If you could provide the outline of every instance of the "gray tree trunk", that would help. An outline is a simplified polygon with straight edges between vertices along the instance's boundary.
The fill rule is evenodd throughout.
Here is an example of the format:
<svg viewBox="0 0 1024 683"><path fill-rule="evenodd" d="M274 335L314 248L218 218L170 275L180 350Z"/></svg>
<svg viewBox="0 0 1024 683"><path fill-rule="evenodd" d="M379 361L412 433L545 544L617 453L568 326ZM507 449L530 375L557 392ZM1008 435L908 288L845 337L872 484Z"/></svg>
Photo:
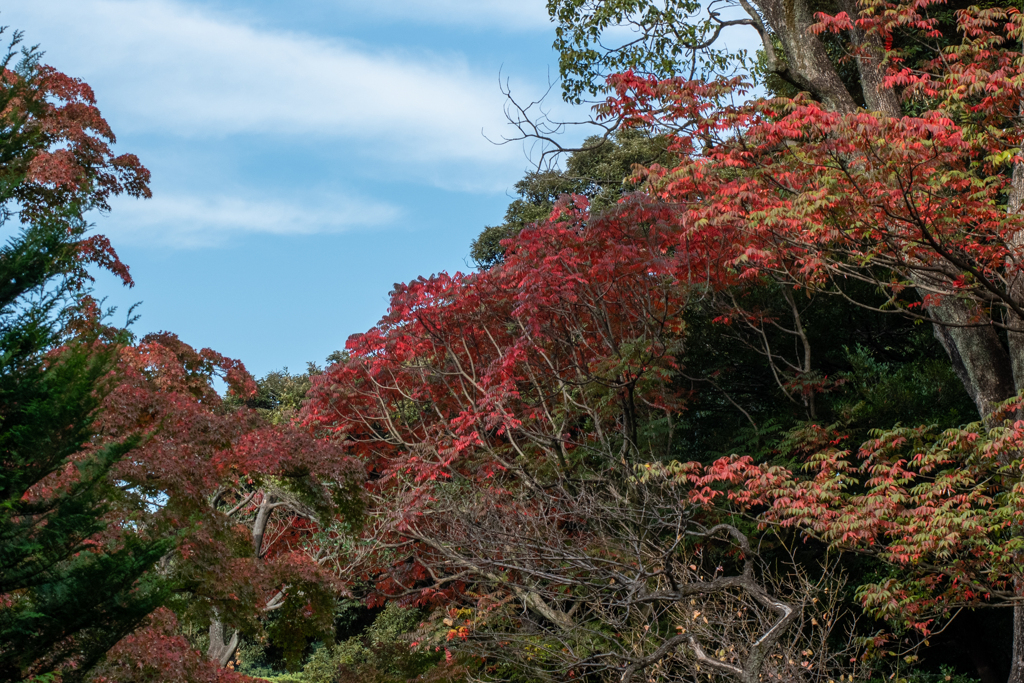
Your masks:
<svg viewBox="0 0 1024 683"><path fill-rule="evenodd" d="M212 618L209 630L209 646L207 652L208 658L217 662L220 668L225 667L233 658L239 644L239 632L233 629L231 637L226 638L226 626L217 618Z"/></svg>
<svg viewBox="0 0 1024 683"><path fill-rule="evenodd" d="M233 631L230 637L226 637L226 627L216 615L211 621L209 631L209 638L210 642L207 653L208 658L217 662L222 669L233 657L240 642L240 636L237 630ZM253 526L253 552L257 561L261 560L264 535L271 515L276 506L277 498L264 490L262 501L257 511Z"/></svg>

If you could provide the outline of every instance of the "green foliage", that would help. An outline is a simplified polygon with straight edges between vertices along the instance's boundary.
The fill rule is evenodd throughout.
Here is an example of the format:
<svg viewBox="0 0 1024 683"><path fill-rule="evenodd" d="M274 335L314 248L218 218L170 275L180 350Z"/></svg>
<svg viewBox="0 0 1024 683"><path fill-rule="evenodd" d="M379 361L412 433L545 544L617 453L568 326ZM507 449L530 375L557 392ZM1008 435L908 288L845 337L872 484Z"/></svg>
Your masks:
<svg viewBox="0 0 1024 683"><path fill-rule="evenodd" d="M641 429L641 436L651 444L642 448L652 461L668 458L701 462L735 453L749 454L760 460L789 459L794 442L785 435L805 424L836 424L848 435L851 444L867 438L867 430L880 425L928 423L951 427L977 420L977 411L929 327L889 314L870 311L837 297L817 296L801 301L801 313L819 377L814 392L814 413L801 400L787 400L763 353L765 340L772 349L787 350L792 347L791 335L772 325L756 332L737 321L725 324L717 320L714 306L700 301L687 308L684 362L676 382L687 397L687 410L675 416L654 413ZM734 293L739 302L772 316L782 327L791 323L784 301L775 288L764 286L752 291Z"/></svg>
<svg viewBox="0 0 1024 683"><path fill-rule="evenodd" d="M312 384L312 377L323 372L322 368L314 362L309 362L305 373L291 373L287 367L267 373L263 378L257 380L257 391L255 395L247 398L230 395L225 398L225 405L236 407L243 406L256 410L273 425L288 423L301 407ZM327 366L347 360L347 352L335 350L326 358Z"/></svg>
<svg viewBox="0 0 1024 683"><path fill-rule="evenodd" d="M272 679L280 673L275 669L270 661L264 644L256 639L250 638L242 638L236 653L236 657L240 663L239 672L247 676L263 679ZM195 648L203 652L204 647L200 646Z"/></svg>
<svg viewBox="0 0 1024 683"><path fill-rule="evenodd" d="M590 199L592 212L596 214L610 209L625 193L636 189L637 185L630 180L636 165L647 166L656 163L668 163L670 158L666 151L667 141L662 137L651 137L636 129L618 131L608 140L595 136L587 139L580 150L567 156L564 170L532 171L514 185L519 198L510 202L502 225L486 227L471 244L471 256L479 267L488 268L502 262L505 250L500 241L513 237L529 225L547 220L558 198L567 194L583 195Z"/></svg>
<svg viewBox="0 0 1024 683"><path fill-rule="evenodd" d="M272 371L257 381L257 394L244 400L228 397L227 402L234 405L243 404L258 411L273 424L288 422L298 409L311 385L310 372L295 374L290 373L287 367L281 370Z"/></svg>
<svg viewBox="0 0 1024 683"><path fill-rule="evenodd" d="M744 51L729 51L706 42L716 35L716 23L697 0L667 0L657 3L646 0L547 0L548 13L557 26L554 47L559 54L559 64L564 100L579 105L587 95L596 95L602 91L605 77L611 74L631 70L639 74L653 74L664 78L687 72L693 77L729 69L745 61ZM614 29L628 29L618 34L630 35L630 42L617 45Z"/></svg>
<svg viewBox="0 0 1024 683"><path fill-rule="evenodd" d="M851 367L842 375L846 382L844 394L850 402L836 407L842 409L851 423L865 425L891 425L910 421L951 426L964 424L973 418L974 408L948 362L936 355L925 356L905 362L882 361L865 346L858 345L845 355Z"/></svg>
<svg viewBox="0 0 1024 683"><path fill-rule="evenodd" d="M438 664L443 659L440 653L418 651L411 648L411 639L407 634L415 629L421 617L419 610L400 607L397 603L391 602L378 616L373 623L362 634L348 639L332 647L324 647L316 652L303 670L303 680L307 683L336 683L352 681L363 683L398 683L420 677Z"/></svg>
<svg viewBox="0 0 1024 683"><path fill-rule="evenodd" d="M77 220L73 212L63 220L39 219L0 249L0 397L0 594L9 597L0 614L0 680L21 680L31 666L36 674L57 670L75 661L77 670L61 674L64 681L78 680L106 651L167 597L167 587L155 576L142 576L169 548L167 540L148 540L144 529L124 529L124 541L114 550L97 549L91 538L107 529L108 501L118 495L107 479L111 467L136 445L134 441L116 443L97 450L90 450L91 428L100 400L109 388L107 378L115 359L116 345L100 339L101 331L88 331L69 337L65 325L76 317L92 315L81 308L73 278L76 248L75 233L67 228Z"/></svg>
<svg viewBox="0 0 1024 683"><path fill-rule="evenodd" d="M284 671L289 667L288 654L279 640L282 634L287 641L288 635L285 631L304 620L303 614L291 614L275 611L269 615L265 634L260 637L244 637L237 650L240 663L238 671L244 675L266 680L306 680L306 674L295 665L296 652L291 652L293 671ZM369 611L361 602L350 598L335 599L334 620L334 629L337 636L344 639L350 635L361 635L367 622ZM298 644L301 649L297 654L305 657L305 661L298 663L308 665L310 661L328 661L333 643L319 640L309 646L304 635ZM199 650L205 650L207 643L202 634L197 633L192 644ZM317 633L320 638L324 633Z"/></svg>
<svg viewBox="0 0 1024 683"><path fill-rule="evenodd" d="M309 642L317 638L334 637L331 630L333 614L330 607L335 597L327 588L311 581L303 584L290 586L292 600L287 600L266 629L269 640L282 650L284 662L288 671L292 672L300 670L303 664L303 656ZM326 620L316 619L316 615L327 615ZM334 644L328 641L327 646Z"/></svg>
<svg viewBox="0 0 1024 683"><path fill-rule="evenodd" d="M889 677L874 678L869 683L979 683L979 679L956 672L953 667L943 665L936 673L908 667L903 670L896 669Z"/></svg>

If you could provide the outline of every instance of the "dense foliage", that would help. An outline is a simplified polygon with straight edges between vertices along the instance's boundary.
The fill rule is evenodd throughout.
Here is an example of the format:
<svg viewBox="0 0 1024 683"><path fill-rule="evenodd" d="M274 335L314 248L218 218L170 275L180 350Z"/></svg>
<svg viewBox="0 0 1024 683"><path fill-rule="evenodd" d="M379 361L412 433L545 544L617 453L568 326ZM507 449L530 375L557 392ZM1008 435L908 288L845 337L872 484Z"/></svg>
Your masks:
<svg viewBox="0 0 1024 683"><path fill-rule="evenodd" d="M240 363L162 332L139 339L108 324L84 291L92 265L129 275L104 239L87 236L81 214L121 192L145 197L147 174L132 156L115 157L87 86L40 65L31 50L4 72L3 190L13 235L0 258L0 440L4 461L0 530L0 675L4 680L229 681L245 674L301 681L742 681L965 680L1024 682L1024 476L1024 250L1022 128L1024 15L1012 9L909 2L740 1L731 15L715 5L639 0L550 0L567 99L601 96L595 114L612 134L589 140L558 169L526 174L501 225L486 228L472 245L477 272L436 275L396 286L383 320L307 373L275 372L255 382ZM721 31L742 24L759 32L764 47L745 76L745 57L718 46ZM635 29L635 41L615 44L624 25ZM212 389L218 377L230 387L226 399Z"/></svg>
<svg viewBox="0 0 1024 683"><path fill-rule="evenodd" d="M87 234L86 211L107 208L111 195L149 196L148 173L133 155L114 156L109 147L115 137L97 110L90 87L39 63L39 54L31 48L15 53L21 35L15 35L0 74L0 204L8 241L0 251L0 461L0 680L163 680L172 661L187 680L228 680L222 667L233 655L242 631L257 637L267 631L262 614L276 610L295 623L272 633L291 658L302 651L308 637L330 632L339 583L311 538L329 539L332 524L351 524L359 515L358 477L337 447L284 424L274 425L254 409L227 405L213 388L214 379L225 380L233 396L251 397L258 387L240 363L207 349L195 350L168 332L136 339L130 331L110 326L87 290L90 266L108 269L130 285L130 276L105 237ZM176 619L166 605L191 622L206 620L210 662L174 631Z"/></svg>
<svg viewBox="0 0 1024 683"><path fill-rule="evenodd" d="M860 675L849 659L926 643L960 610L1003 604L1013 609L1001 654L960 645L980 676L1021 678L1021 646L1019 496L1020 217L1024 173L1018 171L1021 15L996 9L962 9L951 15L929 3L875 5L812 17L807 6L787 15L767 1L743 20L766 38L763 67L798 90L790 96L742 101L751 84L736 76L679 77L659 39L714 32L714 23L671 34L683 17L645 3L551 3L579 46L642 8L654 69L607 76L599 115L647 138L667 140L670 159L632 168L641 189L595 211L583 190L556 201L548 218L525 217L538 176L529 176L509 214L501 258L480 259L490 270L422 279L396 288L388 315L372 330L349 341L350 359L314 380L306 424L335 434L365 465L373 483L372 540L354 554L377 599L448 610L443 627L417 643L444 649L484 679L560 680L570 678L688 680L703 670L736 680L817 680ZM613 49L605 62L599 53L562 51L578 74L634 56ZM832 35L859 61L855 89L832 59ZM843 591L848 580L856 598L816 615L822 594ZM860 610L876 622L844 639L834 630ZM899 375L902 402L880 392ZM570 173L549 179L589 187Z"/></svg>

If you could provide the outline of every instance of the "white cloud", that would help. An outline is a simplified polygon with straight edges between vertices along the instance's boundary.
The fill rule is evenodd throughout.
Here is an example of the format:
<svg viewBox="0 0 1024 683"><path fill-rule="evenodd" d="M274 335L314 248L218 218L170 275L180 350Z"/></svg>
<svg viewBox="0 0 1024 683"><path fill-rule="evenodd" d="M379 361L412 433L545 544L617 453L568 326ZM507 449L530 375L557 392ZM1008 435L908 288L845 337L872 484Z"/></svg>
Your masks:
<svg viewBox="0 0 1024 683"><path fill-rule="evenodd" d="M520 144L496 146L481 135L481 129L494 141L512 133L503 114L505 99L499 87L497 65L486 66L460 54L457 45L439 44L436 52L368 46L322 34L321 27L308 25L306 33L282 30L241 14L248 7L243 0L225 4L227 14L184 0L18 0L3 8L2 23L26 30L28 43L41 43L47 63L94 86L101 109L125 143L123 151L136 151L154 172L154 200L118 202L112 215L99 221L102 231L117 241L160 247L189 248L223 244L242 234L310 234L392 224L402 213L391 190L393 180L457 191L492 193L505 191L528 164ZM543 0L383 0L318 0L352 6L354 15L520 29L547 21ZM296 183L277 183L269 195L260 193L274 175L249 166L242 170L240 146L249 147L248 164L266 164L278 174L291 165L303 165L301 177L316 178L317 165L332 164L322 177L358 179L363 198L341 200L333 196L295 197ZM517 99L530 100L544 84L511 80Z"/></svg>
<svg viewBox="0 0 1024 683"><path fill-rule="evenodd" d="M201 138L245 134L373 141L383 151L415 161L464 160L491 165L508 163L511 153L497 149L480 136L481 128L499 138L504 127L497 73L478 73L463 58L367 51L340 40L257 28L171 0L38 0L4 12L4 21L30 30L29 40L43 42L49 62L96 85L104 111L116 111L120 129ZM441 0L431 12L460 10L474 16L517 16L495 0L475 10L467 0ZM428 6L411 0L403 0L398 6Z"/></svg>
<svg viewBox="0 0 1024 683"><path fill-rule="evenodd" d="M551 23L548 17L545 0L387 0L383 2L369 3L357 0L339 0L340 5L352 12L392 20L441 25L463 25L472 27L519 31L528 30L550 30Z"/></svg>
<svg viewBox="0 0 1024 683"><path fill-rule="evenodd" d="M100 231L118 243L137 243L177 248L194 248L220 245L241 233L288 235L304 235L383 226L394 223L403 213L399 208L371 200L335 196L326 201L315 202L313 208L283 200L260 200L229 196L198 197L187 195L159 194L149 201L127 200L115 201L114 212L98 221Z"/></svg>

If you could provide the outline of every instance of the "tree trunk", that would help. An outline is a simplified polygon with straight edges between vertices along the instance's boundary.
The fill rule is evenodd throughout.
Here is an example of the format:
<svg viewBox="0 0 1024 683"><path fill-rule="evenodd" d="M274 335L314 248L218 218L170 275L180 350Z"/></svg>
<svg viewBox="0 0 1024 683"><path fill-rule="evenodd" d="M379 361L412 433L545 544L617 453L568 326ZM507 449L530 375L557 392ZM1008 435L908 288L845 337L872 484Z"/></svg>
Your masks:
<svg viewBox="0 0 1024 683"><path fill-rule="evenodd" d="M978 409L979 416L986 420L992 413L995 406L1016 394L1011 360L995 328L989 324L979 324L978 317L964 302L948 297L940 303L929 307L935 334L950 358L954 370Z"/></svg>
<svg viewBox="0 0 1024 683"><path fill-rule="evenodd" d="M208 658L217 662L220 668L224 668L233 657L239 644L239 634L237 630L233 630L231 637L225 640L226 629L223 623L215 617L211 621L209 632L209 646L207 652Z"/></svg>
<svg viewBox="0 0 1024 683"><path fill-rule="evenodd" d="M1014 604L1013 623L1014 627L1011 667L1008 683L1024 683L1024 604ZM1008 333L1009 354L1012 368L1016 393L1024 392L1024 322L1018 318L1011 320L1020 331L1011 329ZM1008 201L1008 211L1012 214L1019 214L1024 206L1024 164L1018 163L1014 165ZM1024 248L1024 235L1017 234L1009 245L1012 251L1008 265L1013 268L1019 268L1022 260L1016 252ZM1010 292L1015 301L1024 301L1024 283L1018 278L1014 278ZM1017 597L1024 596L1024 576L1018 575L1015 580ZM1018 565L1024 565L1024 558L1018 557ZM1023 105L1020 113L1024 113ZM1018 419L1024 418L1021 414Z"/></svg>
<svg viewBox="0 0 1024 683"><path fill-rule="evenodd" d="M1020 331L1011 330L1008 334L1009 350L1013 371L1016 392L1024 391L1024 321L1013 318L1010 326ZM1008 213L1019 214L1024 206L1024 164L1018 163L1014 166L1008 200ZM1009 244L1011 251L1007 266L1015 270L1020 268L1024 259L1024 254L1017 254L1024 250L1024 235L1016 234ZM1018 278L1012 281L1009 292L1015 301L1024 301L1024 283ZM1022 115L1024 115L1024 107L1022 107Z"/></svg>
<svg viewBox="0 0 1024 683"><path fill-rule="evenodd" d="M239 631L234 630L230 638L226 638L226 628L217 615L211 619L209 632L210 642L207 654L209 659L216 661L222 669L233 657L240 641ZM261 560L263 540L268 522L277 502L276 497L264 490L262 499L253 526L253 550L256 561Z"/></svg>
<svg viewBox="0 0 1024 683"><path fill-rule="evenodd" d="M1012 656L1010 674L1008 679L1008 683L1024 683L1024 604L1019 603L1014 605L1013 622L1013 637ZM1017 581L1019 587L1022 581Z"/></svg>
<svg viewBox="0 0 1024 683"><path fill-rule="evenodd" d="M884 72L883 62L885 51L881 37L877 33L865 34L860 28L855 28L849 33L854 48L862 92L867 109L883 113L891 117L899 117L902 113L898 95L891 88L885 88L883 84ZM856 0L840 0L840 7L852 17L857 16L858 9Z"/></svg>
<svg viewBox="0 0 1024 683"><path fill-rule="evenodd" d="M809 31L810 27L815 22L813 14L803 0L754 0L769 28L782 44L784 55L779 59L772 50L767 50L769 67L785 80L810 93L833 111L854 112L856 104L829 58L821 41ZM763 26L756 26L764 44L770 45L772 36L767 34ZM761 16L752 16L756 23L760 23Z"/></svg>
<svg viewBox="0 0 1024 683"><path fill-rule="evenodd" d="M259 506L253 528L253 543L254 555L257 560L261 559L263 540L268 522L271 514L275 507L276 497L268 493L264 492L261 504Z"/></svg>

